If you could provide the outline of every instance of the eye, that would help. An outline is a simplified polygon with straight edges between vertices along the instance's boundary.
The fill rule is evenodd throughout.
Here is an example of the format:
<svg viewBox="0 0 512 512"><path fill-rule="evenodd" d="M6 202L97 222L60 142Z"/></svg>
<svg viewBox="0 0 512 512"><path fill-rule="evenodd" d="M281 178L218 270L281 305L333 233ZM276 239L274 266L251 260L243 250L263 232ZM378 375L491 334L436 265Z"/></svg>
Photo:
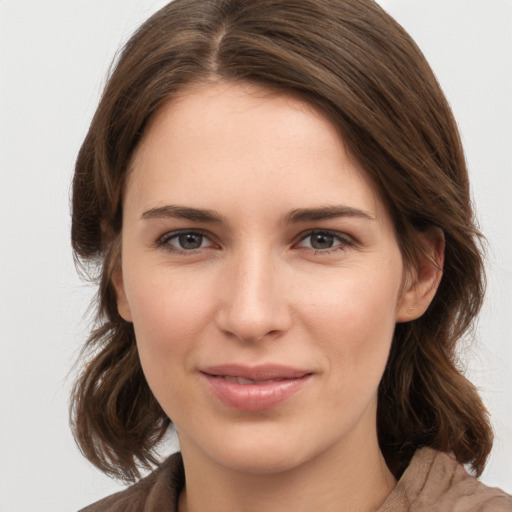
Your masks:
<svg viewBox="0 0 512 512"><path fill-rule="evenodd" d="M349 237L330 231L314 230L316 231L311 231L305 234L297 245L300 247L320 252L329 252L332 250L341 250L348 246L353 245L352 241Z"/></svg>
<svg viewBox="0 0 512 512"><path fill-rule="evenodd" d="M211 240L203 233L195 231L180 231L178 232L168 233L159 239L157 243L158 246L173 251L189 252L205 248L211 246Z"/></svg>

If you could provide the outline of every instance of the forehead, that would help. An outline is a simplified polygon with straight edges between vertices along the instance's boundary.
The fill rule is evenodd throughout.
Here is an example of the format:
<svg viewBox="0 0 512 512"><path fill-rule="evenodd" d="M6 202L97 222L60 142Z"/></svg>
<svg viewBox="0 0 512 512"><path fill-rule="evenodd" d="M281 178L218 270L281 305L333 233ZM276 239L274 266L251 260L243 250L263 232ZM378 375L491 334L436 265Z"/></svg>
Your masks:
<svg viewBox="0 0 512 512"><path fill-rule="evenodd" d="M132 159L126 195L136 195L141 207L167 201L200 203L204 206L227 208L234 205L250 207L253 201L262 197L272 198L284 208L304 207L349 202L351 206L377 211L379 202L364 172L348 152L338 131L325 115L305 101L293 95L283 94L249 84L222 83L196 85L165 104L151 120L144 136Z"/></svg>
<svg viewBox="0 0 512 512"><path fill-rule="evenodd" d="M290 143L294 145L306 142L306 139L315 139L317 144L323 137L323 142L329 145L343 146L342 138L334 126L320 110L293 92L282 93L250 83L235 83L221 81L194 84L181 91L164 104L151 118L145 131L144 136L135 153L132 163L142 155L147 158L155 143L171 143L174 139L181 148L186 140L187 146L197 144L203 153L213 146L220 150L228 139L238 143L229 149L234 153L239 148L246 150L250 146L256 151L266 148L275 148L276 144L283 146Z"/></svg>

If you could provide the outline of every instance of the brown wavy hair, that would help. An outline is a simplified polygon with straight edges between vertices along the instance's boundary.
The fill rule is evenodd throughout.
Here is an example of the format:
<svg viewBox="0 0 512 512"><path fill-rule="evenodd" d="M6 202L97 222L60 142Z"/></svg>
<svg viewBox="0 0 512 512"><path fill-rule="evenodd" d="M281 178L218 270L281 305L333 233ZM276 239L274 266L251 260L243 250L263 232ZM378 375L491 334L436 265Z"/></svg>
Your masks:
<svg viewBox="0 0 512 512"><path fill-rule="evenodd" d="M474 386L458 370L455 352L456 344L470 329L480 308L484 290L481 237L474 223L466 166L458 130L448 104L424 56L403 28L371 0L175 0L148 19L126 44L115 65L77 159L73 184L72 215L72 245L78 262L98 281L97 323L88 340L81 358L82 371L72 393L71 417L75 438L84 455L104 472L129 481L139 477L139 469L158 464L157 445L171 423L151 393L139 363L133 327L119 316L112 276L119 262L123 188L131 156L141 138L149 119L168 101L192 84L214 80L255 83L279 92L297 95L325 113L339 130L347 148L364 169L390 211L405 263L413 266L422 250L418 233L432 226L442 229L446 241L445 264L439 289L426 314L414 321L397 325L387 366L379 388L377 425L380 445L389 466L398 478L418 447L427 446L450 453L480 475L492 446L492 434L485 409Z"/></svg>

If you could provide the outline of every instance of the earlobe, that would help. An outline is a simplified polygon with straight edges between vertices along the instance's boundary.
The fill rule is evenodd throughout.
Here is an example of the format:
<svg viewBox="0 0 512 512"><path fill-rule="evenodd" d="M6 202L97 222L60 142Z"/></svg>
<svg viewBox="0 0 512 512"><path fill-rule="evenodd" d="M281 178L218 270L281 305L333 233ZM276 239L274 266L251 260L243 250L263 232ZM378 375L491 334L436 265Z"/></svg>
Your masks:
<svg viewBox="0 0 512 512"><path fill-rule="evenodd" d="M445 239L443 231L435 226L418 235L423 245L424 250L419 256L415 267L408 274L397 313L397 322L406 322L414 320L422 316L432 301L438 289L442 276L444 261Z"/></svg>
<svg viewBox="0 0 512 512"><path fill-rule="evenodd" d="M133 322L131 311L127 299L125 291L122 271L123 270L119 269L113 272L112 278L112 282L116 291L117 303L118 312L123 319L128 322Z"/></svg>

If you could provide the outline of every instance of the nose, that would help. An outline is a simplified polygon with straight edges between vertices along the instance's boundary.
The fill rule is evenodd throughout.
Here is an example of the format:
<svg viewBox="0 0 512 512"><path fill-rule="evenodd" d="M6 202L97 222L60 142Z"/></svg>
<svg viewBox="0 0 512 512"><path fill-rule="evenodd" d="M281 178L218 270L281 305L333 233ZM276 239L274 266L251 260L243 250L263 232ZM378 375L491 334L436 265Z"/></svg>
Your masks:
<svg viewBox="0 0 512 512"><path fill-rule="evenodd" d="M253 250L250 255L240 256L237 260L230 263L229 268L223 278L222 289L220 293L221 300L217 315L217 326L226 334L244 342L257 342L266 338L277 338L289 329L292 321L292 317L288 301L284 275L285 271L270 255L257 254Z"/></svg>

